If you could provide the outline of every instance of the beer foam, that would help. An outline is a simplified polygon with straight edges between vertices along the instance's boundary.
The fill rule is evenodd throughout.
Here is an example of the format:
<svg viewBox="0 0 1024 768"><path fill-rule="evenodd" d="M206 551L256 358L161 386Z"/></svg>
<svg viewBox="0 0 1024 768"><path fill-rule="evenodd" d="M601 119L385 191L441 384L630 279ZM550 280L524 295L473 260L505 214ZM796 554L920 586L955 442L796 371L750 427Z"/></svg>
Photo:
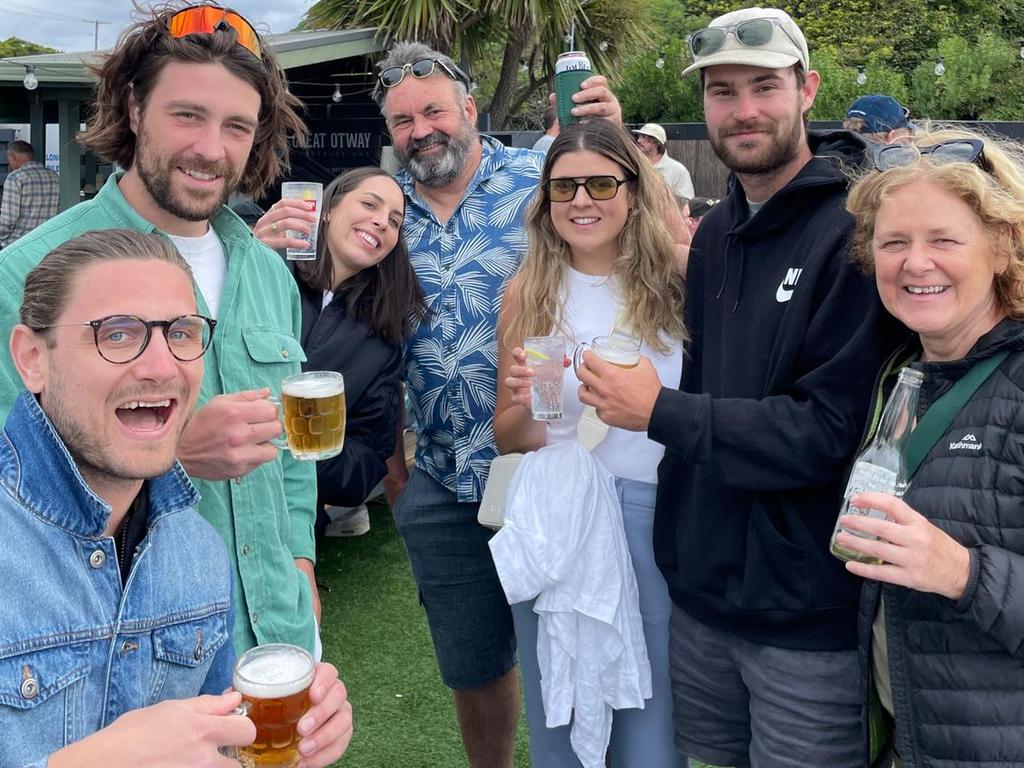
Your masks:
<svg viewBox="0 0 1024 768"><path fill-rule="evenodd" d="M603 360L622 366L631 367L638 363L639 354L636 345L630 342L613 339L608 339L595 346L594 352Z"/></svg>
<svg viewBox="0 0 1024 768"><path fill-rule="evenodd" d="M299 692L311 684L314 674L314 666L310 664L309 657L286 649L281 651L258 654L246 661L237 669L233 682L234 688L248 698L283 698Z"/></svg>
<svg viewBox="0 0 1024 768"><path fill-rule="evenodd" d="M344 392L343 379L335 377L318 378L301 378L283 385L281 391L283 395L306 398L320 398L332 396Z"/></svg>

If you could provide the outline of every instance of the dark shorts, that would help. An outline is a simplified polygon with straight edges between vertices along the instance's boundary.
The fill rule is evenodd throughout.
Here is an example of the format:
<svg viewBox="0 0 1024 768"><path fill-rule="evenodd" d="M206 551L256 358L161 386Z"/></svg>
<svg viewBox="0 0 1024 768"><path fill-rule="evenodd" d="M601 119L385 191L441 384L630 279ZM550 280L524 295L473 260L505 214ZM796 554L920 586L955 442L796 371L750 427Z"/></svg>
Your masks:
<svg viewBox="0 0 1024 768"><path fill-rule="evenodd" d="M714 766L749 766L753 768L860 768L864 761L861 679L857 651L802 651L759 645L699 622L674 605L670 622L670 671L672 678L676 747L694 766L697 761Z"/></svg>
<svg viewBox="0 0 1024 768"><path fill-rule="evenodd" d="M476 520L478 504L457 502L454 494L419 469L414 469L404 490L393 510L394 520L405 545L422 604L425 608L443 683L453 689L475 689L503 676L514 668L516 645L511 613L493 563L488 543L494 532L482 527Z"/></svg>

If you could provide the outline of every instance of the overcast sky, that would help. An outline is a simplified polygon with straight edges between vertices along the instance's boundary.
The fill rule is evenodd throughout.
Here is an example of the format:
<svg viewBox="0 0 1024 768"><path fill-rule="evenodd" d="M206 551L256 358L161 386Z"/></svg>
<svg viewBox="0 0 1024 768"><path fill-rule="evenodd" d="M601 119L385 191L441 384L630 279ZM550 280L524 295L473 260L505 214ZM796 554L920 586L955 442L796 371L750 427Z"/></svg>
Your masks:
<svg viewBox="0 0 1024 768"><path fill-rule="evenodd" d="M109 23L99 24L99 48L104 49L112 46L122 28L130 21L133 8L131 0L4 0L0 16L3 20L0 30L0 40L12 36L65 51L93 50L95 20ZM260 31L285 32L293 29L315 0L231 0L225 4L244 14ZM150 0L140 0L140 5L149 6Z"/></svg>

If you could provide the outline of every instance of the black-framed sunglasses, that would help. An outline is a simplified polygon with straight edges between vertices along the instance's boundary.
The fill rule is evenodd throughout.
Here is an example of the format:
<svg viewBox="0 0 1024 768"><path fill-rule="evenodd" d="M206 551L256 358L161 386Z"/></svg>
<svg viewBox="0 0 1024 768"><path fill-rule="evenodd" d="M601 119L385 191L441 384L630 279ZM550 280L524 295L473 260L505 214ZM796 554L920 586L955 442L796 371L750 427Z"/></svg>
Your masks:
<svg viewBox="0 0 1024 768"><path fill-rule="evenodd" d="M888 144L877 147L873 153L874 167L880 171L910 165L923 156L939 163L964 162L974 164L986 171L990 170L987 162L984 157L984 142L977 139L957 139L926 146L919 146L912 144Z"/></svg>
<svg viewBox="0 0 1024 768"><path fill-rule="evenodd" d="M780 19L772 18L758 18L723 27L707 27L690 34L686 40L693 58L710 55L721 49L731 32L738 42L745 46L754 48L762 46L771 41L775 27L779 28L799 50L804 47L783 27Z"/></svg>
<svg viewBox="0 0 1024 768"><path fill-rule="evenodd" d="M37 327L32 330L39 331L61 327L87 326L92 328L96 349L102 358L113 364L126 364L140 357L149 345L154 327L159 327L163 332L170 353L179 361L190 362L201 357L209 347L217 320L191 313L168 320L156 320L148 321L132 315L114 315L82 323L59 324Z"/></svg>
<svg viewBox="0 0 1024 768"><path fill-rule="evenodd" d="M469 78L457 67L452 67L437 59L429 58L423 58L411 63L406 63L400 66L390 67L382 71L378 77L384 88L394 87L401 83L408 71L416 78L421 79L430 77L438 66L449 77L453 80L464 84L468 87L470 83Z"/></svg>
<svg viewBox="0 0 1024 768"><path fill-rule="evenodd" d="M620 186L632 180L632 178L620 179L610 175L587 176L582 182L570 177L549 179L545 184L545 192L551 202L568 202L574 199L578 189L582 186L593 201L609 200L615 197Z"/></svg>

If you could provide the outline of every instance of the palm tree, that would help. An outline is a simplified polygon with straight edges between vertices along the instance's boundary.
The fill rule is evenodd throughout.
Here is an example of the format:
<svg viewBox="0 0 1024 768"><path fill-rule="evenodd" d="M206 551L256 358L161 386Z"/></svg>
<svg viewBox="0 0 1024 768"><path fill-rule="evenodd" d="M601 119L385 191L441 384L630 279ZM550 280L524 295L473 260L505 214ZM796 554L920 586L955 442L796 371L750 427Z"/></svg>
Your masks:
<svg viewBox="0 0 1024 768"><path fill-rule="evenodd" d="M566 46L566 34L576 24L575 48L588 52L596 72L613 72L620 53L648 43L643 0L318 0L308 11L301 25L306 28L377 27L385 42L414 38L460 58L470 71L497 67L490 42L503 41L500 68L494 93L484 110L490 113L493 127L501 130L524 103L542 87L549 86L556 57Z"/></svg>

